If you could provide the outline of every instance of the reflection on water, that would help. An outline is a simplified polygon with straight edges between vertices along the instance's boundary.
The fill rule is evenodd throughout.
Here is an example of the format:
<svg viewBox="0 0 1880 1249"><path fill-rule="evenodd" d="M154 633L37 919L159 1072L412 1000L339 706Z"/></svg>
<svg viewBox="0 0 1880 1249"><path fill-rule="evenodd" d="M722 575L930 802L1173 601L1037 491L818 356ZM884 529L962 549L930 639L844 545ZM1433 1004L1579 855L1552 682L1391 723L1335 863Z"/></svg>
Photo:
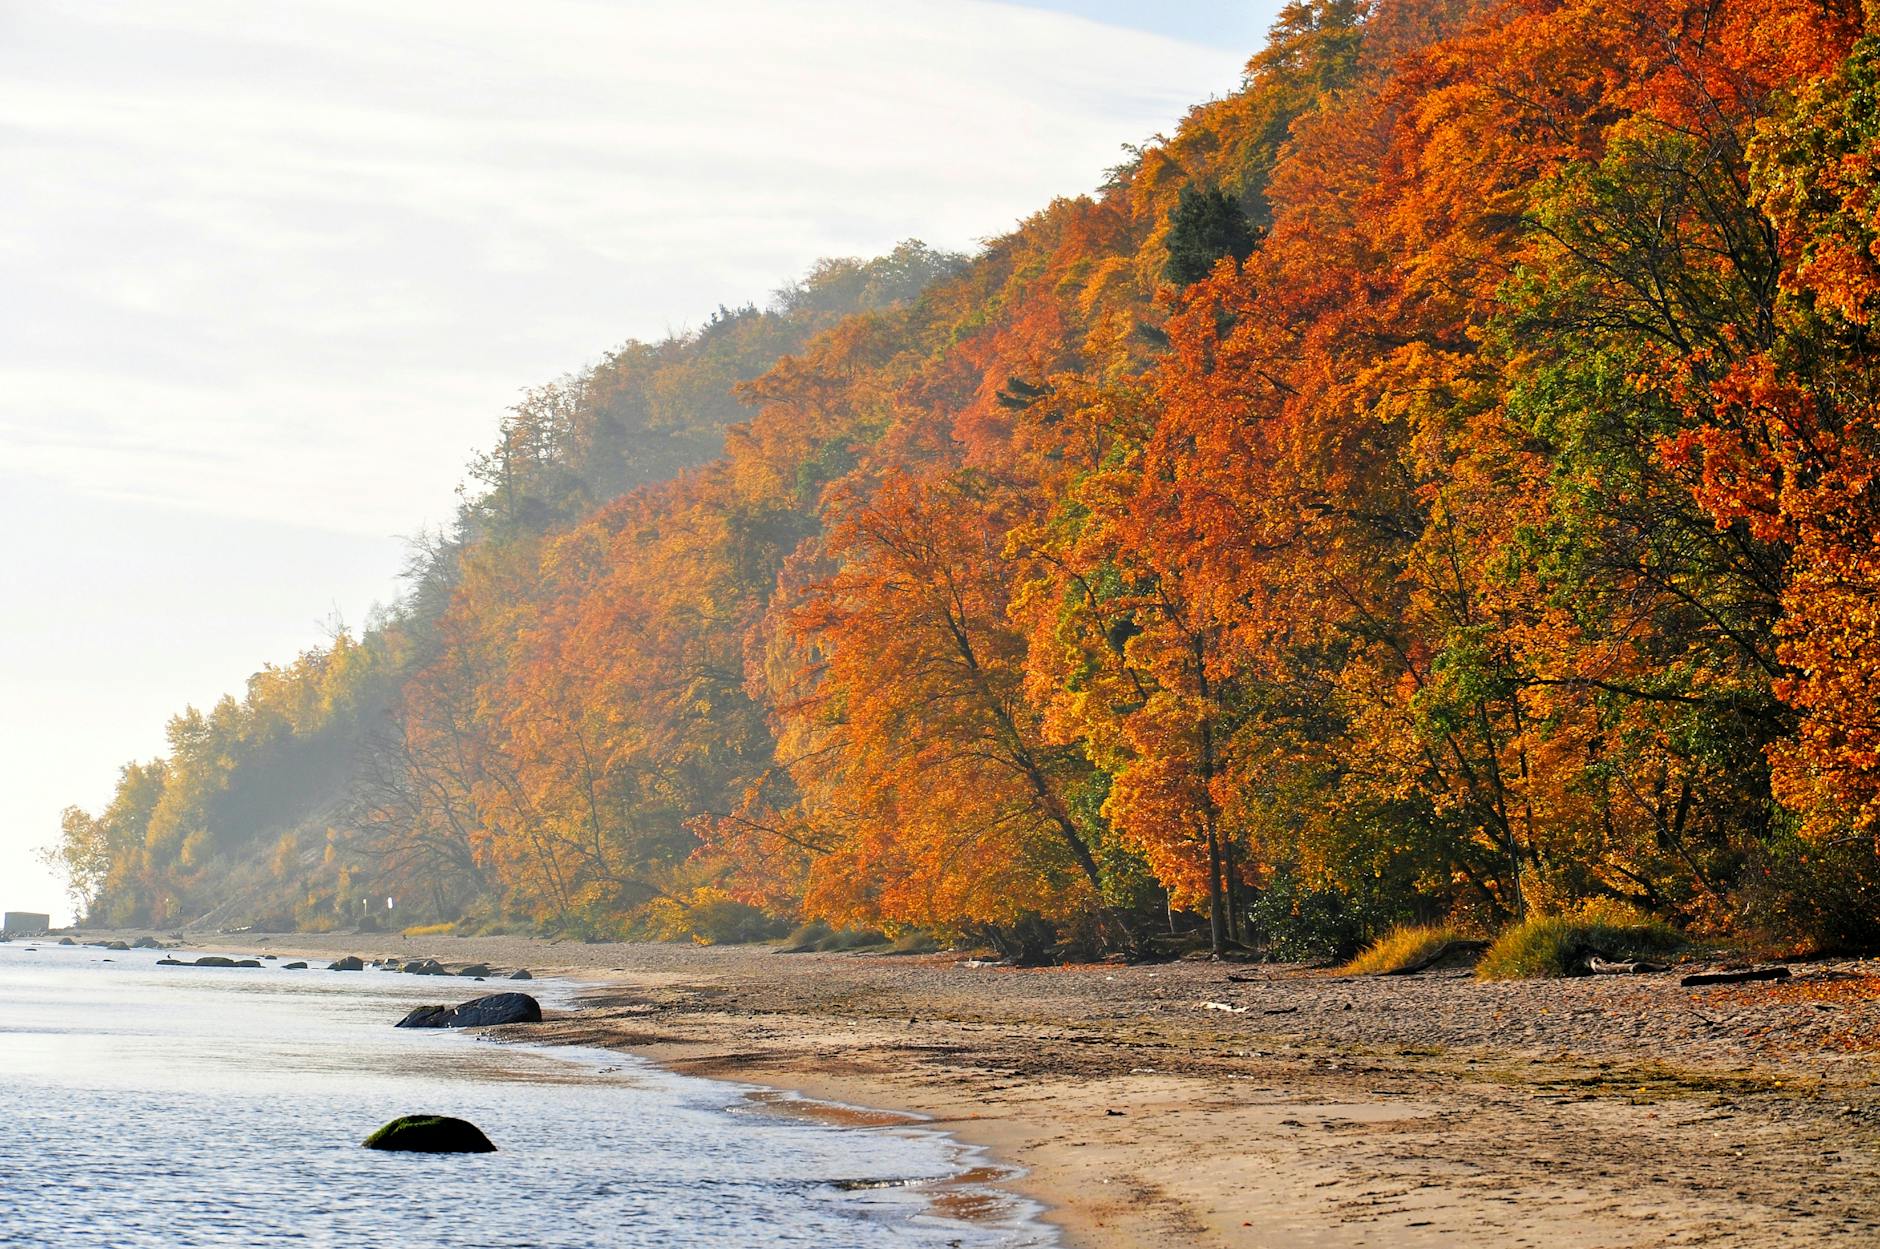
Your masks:
<svg viewBox="0 0 1880 1249"><path fill-rule="evenodd" d="M484 1043L464 1034L391 1028L413 1004L474 995L471 982L418 981L392 973L155 967L156 951L116 952L0 943L0 1244L64 1246L491 1246L1031 1246L1053 1241L1008 1203L964 1222L940 1212L980 1215L990 1190L956 1178L971 1160L944 1137L903 1127L848 1128L756 1109L729 1085L675 1076L618 1055L572 1055ZM364 1151L358 1143L385 1120L421 1111L475 1121L500 1148L492 1155L434 1156ZM529 989L551 1007L566 990L538 980ZM914 1184L854 1185L888 1176Z"/></svg>

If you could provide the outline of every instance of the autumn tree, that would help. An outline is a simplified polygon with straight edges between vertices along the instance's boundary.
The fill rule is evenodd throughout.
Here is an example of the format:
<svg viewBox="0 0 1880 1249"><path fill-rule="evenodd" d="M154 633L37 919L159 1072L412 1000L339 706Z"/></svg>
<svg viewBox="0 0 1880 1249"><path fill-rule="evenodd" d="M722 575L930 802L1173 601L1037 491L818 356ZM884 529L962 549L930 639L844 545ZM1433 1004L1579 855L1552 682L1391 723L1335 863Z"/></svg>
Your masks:
<svg viewBox="0 0 1880 1249"><path fill-rule="evenodd" d="M1077 750L1050 744L1024 691L1024 638L1007 617L1016 561L1005 553L1000 511L987 497L993 485L973 470L887 475L863 499L851 494L837 511L826 545L837 571L809 589L793 618L822 656L815 684L789 715L813 718L826 745L801 766L795 779L810 822L828 849L813 864L807 906L841 920L1009 924L1030 911L1061 918L1097 906L1106 892L1087 789L1092 772Z"/></svg>

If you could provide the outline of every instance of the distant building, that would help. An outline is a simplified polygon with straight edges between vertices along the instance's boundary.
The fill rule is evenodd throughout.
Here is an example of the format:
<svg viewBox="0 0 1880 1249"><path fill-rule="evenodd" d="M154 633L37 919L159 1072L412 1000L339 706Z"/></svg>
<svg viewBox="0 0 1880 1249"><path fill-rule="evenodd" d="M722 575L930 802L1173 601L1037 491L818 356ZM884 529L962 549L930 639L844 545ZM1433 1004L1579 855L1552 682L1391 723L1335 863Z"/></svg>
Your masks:
<svg viewBox="0 0 1880 1249"><path fill-rule="evenodd" d="M51 926L49 915L41 913L19 912L5 912L0 918L0 932L8 936L36 936L48 932Z"/></svg>

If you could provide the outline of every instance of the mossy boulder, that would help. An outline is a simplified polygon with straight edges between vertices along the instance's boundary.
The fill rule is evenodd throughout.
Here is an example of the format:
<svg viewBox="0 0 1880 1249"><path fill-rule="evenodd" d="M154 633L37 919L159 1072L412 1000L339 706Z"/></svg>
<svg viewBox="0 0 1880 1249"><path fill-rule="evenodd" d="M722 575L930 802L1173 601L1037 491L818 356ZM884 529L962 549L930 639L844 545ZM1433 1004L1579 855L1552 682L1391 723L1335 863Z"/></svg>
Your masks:
<svg viewBox="0 0 1880 1249"><path fill-rule="evenodd" d="M479 1128L463 1119L433 1115L408 1115L391 1121L370 1135L363 1143L364 1147L377 1150L435 1153L493 1153L497 1149Z"/></svg>

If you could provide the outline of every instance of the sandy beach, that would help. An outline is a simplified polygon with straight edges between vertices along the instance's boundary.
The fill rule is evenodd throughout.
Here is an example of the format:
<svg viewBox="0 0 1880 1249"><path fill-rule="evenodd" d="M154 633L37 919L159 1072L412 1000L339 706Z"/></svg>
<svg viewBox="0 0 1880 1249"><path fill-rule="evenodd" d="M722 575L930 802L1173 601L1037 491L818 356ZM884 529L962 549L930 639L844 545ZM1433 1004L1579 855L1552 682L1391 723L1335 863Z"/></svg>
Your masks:
<svg viewBox="0 0 1880 1249"><path fill-rule="evenodd" d="M1074 1249L1175 1245L1250 1247L1473 1246L1869 1245L1880 1241L1880 962L1797 963L1787 983L1681 988L1675 973L1486 985L1457 972L1356 979L1317 969L1201 963L1032 969L982 965L953 955L778 954L768 948L566 943L526 939L294 934L190 938L199 948L479 962L589 980L582 1010L512 1031L518 1039L616 1047L684 1072L728 1078L843 1104L923 1117L1020 1171L1005 1184L1042 1204Z"/></svg>

